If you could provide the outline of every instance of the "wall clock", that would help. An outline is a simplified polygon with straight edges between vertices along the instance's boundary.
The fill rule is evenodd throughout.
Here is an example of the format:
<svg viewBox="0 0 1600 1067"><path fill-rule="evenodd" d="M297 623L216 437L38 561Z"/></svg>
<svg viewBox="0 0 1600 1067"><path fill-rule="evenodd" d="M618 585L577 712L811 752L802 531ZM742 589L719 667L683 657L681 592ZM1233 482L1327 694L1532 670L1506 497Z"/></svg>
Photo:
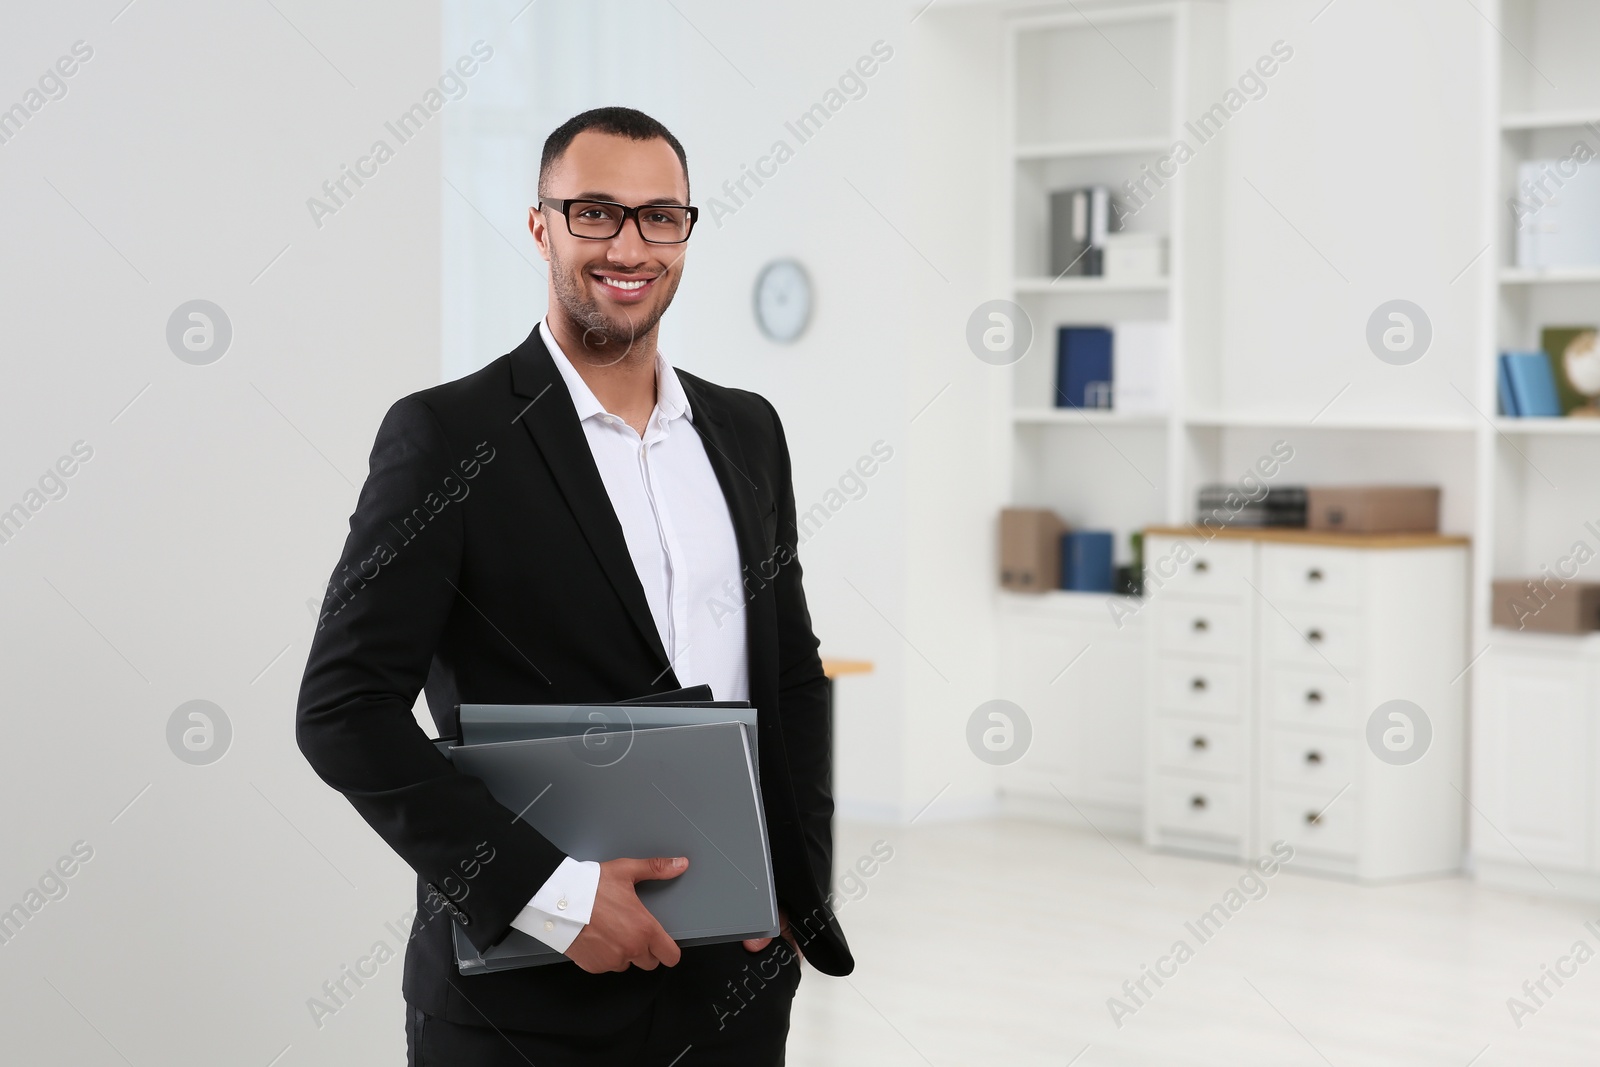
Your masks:
<svg viewBox="0 0 1600 1067"><path fill-rule="evenodd" d="M765 336L776 342L787 343L794 341L803 333L809 321L812 308L812 292L809 277L798 261L791 259L778 259L767 264L757 276L754 293L754 310L759 327Z"/></svg>

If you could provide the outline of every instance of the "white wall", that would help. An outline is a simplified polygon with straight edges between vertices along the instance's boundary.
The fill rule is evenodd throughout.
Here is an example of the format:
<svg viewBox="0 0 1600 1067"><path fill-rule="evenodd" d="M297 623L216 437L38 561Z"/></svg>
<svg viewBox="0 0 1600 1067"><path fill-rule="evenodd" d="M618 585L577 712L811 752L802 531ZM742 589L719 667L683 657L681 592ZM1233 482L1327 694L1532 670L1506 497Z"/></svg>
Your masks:
<svg viewBox="0 0 1600 1067"><path fill-rule="evenodd" d="M410 872L302 760L293 740L293 707L314 621L308 606L333 568L379 418L395 397L438 380L439 117L317 228L305 200L384 135L383 123L417 101L441 74L438 9L434 1L246 4L11 5L0 41L0 108L11 106L79 39L93 54L0 150L4 389L0 391L0 507L10 507L79 439L94 453L0 551L6 702L0 909L19 902L78 840L94 854L0 951L5 1061L18 1063L339 1064L398 1061L404 1054L396 959L318 1030L306 1000L381 940L400 945L383 922L404 917L413 896ZM169 314L194 297L216 302L232 321L232 347L210 366L180 362L164 338ZM168 717L193 698L216 702L233 726L227 755L208 767L182 763L167 746Z"/></svg>
<svg viewBox="0 0 1600 1067"><path fill-rule="evenodd" d="M1269 82L1268 95L1247 105L1222 131L1228 172L1224 187L1222 400L1230 408L1310 419L1326 403L1328 417L1477 419L1459 391L1476 401L1480 300L1476 272L1493 269L1483 250L1490 237L1478 226L1483 198L1480 151L1482 58L1477 47L1482 20L1470 5L1441 0L1341 0L1317 14L1322 4L1235 0L1230 5L1227 73L1235 78L1280 39L1295 51ZM1380 303L1403 298L1421 306L1433 323L1433 345L1420 362L1393 367L1376 359L1364 340L1367 320Z"/></svg>

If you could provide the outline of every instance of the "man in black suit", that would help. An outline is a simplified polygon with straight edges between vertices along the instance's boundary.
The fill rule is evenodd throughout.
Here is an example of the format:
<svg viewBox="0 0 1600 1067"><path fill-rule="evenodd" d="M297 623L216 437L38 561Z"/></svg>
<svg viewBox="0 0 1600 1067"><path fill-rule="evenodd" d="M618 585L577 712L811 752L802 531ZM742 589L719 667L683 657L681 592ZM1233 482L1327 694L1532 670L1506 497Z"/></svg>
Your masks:
<svg viewBox="0 0 1600 1067"><path fill-rule="evenodd" d="M849 975L854 961L830 906L832 793L827 687L802 587L790 463L781 421L766 399L673 369L657 348L658 324L678 285L694 219L683 147L660 123L630 108L604 108L572 118L546 141L529 227L549 267L549 314L519 347L470 376L399 399L384 417L311 649L298 703L297 739L308 761L418 873L418 909L403 971L410 1064L781 1064L802 954L821 973ZM758 708L760 776L784 937L679 949L637 899L635 882L682 873L681 857L570 858L442 756L411 716L421 688L441 737L457 734L457 704L611 702L705 681L719 699L748 699ZM452 926L483 951L516 927L560 949L571 962L463 977L454 966Z"/></svg>

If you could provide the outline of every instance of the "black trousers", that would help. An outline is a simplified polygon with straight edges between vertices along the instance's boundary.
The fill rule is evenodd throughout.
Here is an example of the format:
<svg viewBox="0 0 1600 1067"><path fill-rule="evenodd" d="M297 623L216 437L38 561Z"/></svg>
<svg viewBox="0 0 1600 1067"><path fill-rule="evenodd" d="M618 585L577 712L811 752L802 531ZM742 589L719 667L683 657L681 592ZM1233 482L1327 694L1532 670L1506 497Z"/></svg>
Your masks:
<svg viewBox="0 0 1600 1067"><path fill-rule="evenodd" d="M407 1067L646 1067L783 1067L793 997L800 981L802 963L780 937L759 953L748 952L739 942L684 948L680 962L666 971L652 1006L618 1032L600 1037L576 1036L452 1023L407 1004Z"/></svg>

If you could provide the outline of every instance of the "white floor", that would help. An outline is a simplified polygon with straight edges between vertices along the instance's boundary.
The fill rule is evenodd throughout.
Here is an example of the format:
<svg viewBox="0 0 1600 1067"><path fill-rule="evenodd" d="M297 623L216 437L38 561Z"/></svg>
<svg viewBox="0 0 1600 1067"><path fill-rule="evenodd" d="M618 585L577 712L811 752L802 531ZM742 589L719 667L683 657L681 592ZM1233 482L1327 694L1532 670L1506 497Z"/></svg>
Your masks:
<svg viewBox="0 0 1600 1067"><path fill-rule="evenodd" d="M1480 888L1467 878L1365 888L1286 870L1264 883L1266 894L1245 903L1204 944L1186 926L1236 887L1244 868L1147 852L1135 842L1068 827L1009 819L959 824L873 825L844 822L837 827L836 862L840 873L882 840L894 853L839 912L858 966L843 980L807 969L795 1002L789 1062L797 1067L968 1065L1111 1067L1115 1065L1424 1065L1488 1067L1600 1064L1600 957L1560 966L1576 973L1559 987L1547 977L1540 1007L1521 988L1583 942L1598 952L1600 903L1558 901ZM1134 1006L1122 989L1181 939L1195 951L1160 988L1146 978L1150 996L1117 1026L1106 1004L1113 995ZM1537 1009L1516 1024L1506 1004L1513 996Z"/></svg>

